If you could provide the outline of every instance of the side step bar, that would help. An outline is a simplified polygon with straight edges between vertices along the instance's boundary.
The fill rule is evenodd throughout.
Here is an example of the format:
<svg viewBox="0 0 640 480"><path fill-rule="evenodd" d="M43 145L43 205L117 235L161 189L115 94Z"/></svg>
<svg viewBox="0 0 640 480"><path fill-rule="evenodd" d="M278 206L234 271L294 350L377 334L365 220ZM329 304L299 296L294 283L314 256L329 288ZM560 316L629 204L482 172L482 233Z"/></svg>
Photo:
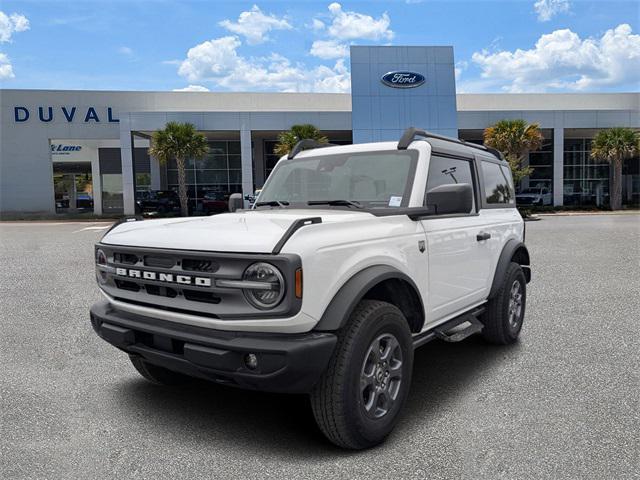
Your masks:
<svg viewBox="0 0 640 480"><path fill-rule="evenodd" d="M413 338L413 345L415 349L437 338L449 342L458 342L463 340L470 336L481 332L484 326L477 317L485 311L485 307L479 307L450 320L428 331L421 333Z"/></svg>

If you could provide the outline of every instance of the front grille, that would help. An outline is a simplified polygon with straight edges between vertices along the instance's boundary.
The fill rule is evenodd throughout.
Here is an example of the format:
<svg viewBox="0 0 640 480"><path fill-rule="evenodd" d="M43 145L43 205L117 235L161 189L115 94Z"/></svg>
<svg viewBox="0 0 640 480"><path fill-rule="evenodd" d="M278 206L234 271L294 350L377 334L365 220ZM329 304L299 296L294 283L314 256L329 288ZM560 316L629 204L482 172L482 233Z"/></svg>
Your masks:
<svg viewBox="0 0 640 480"><path fill-rule="evenodd" d="M149 284L145 286L146 292L151 295L160 296L171 298L175 298L177 295L177 290L173 289L173 288L154 285Z"/></svg>
<svg viewBox="0 0 640 480"><path fill-rule="evenodd" d="M260 318L280 318L291 315L300 309L301 301L292 297L289 292L277 307L269 311L260 311L248 302L242 289L219 286L219 280L241 280L248 266L259 261L267 261L279 268L285 279L285 285L292 285L296 269L301 266L299 257L291 255L251 254L132 247L120 245L101 244L95 246L105 252L108 262L106 266L98 265L100 287L106 294L123 302L180 313L186 313L215 318L243 318L256 315Z"/></svg>
<svg viewBox="0 0 640 480"><path fill-rule="evenodd" d="M158 268L171 268L175 265L176 261L173 257L167 257L144 255L144 265L146 266Z"/></svg>
<svg viewBox="0 0 640 480"><path fill-rule="evenodd" d="M134 282L125 280L115 279L114 281L116 285L119 289L126 290L134 292L136 292L140 291L141 286Z"/></svg>
<svg viewBox="0 0 640 480"><path fill-rule="evenodd" d="M199 259L192 259L186 258L182 260L182 268L187 271L206 272L214 272L218 270L219 266L215 262L211 260Z"/></svg>
<svg viewBox="0 0 640 480"><path fill-rule="evenodd" d="M136 255L132 254L116 252L113 254L114 258L114 262L116 263L130 265L134 265L138 262L138 258Z"/></svg>
<svg viewBox="0 0 640 480"><path fill-rule="evenodd" d="M216 304L220 303L221 299L220 297L210 292L204 291L194 290L190 290L186 289L182 291L184 296L187 300L206 303Z"/></svg>

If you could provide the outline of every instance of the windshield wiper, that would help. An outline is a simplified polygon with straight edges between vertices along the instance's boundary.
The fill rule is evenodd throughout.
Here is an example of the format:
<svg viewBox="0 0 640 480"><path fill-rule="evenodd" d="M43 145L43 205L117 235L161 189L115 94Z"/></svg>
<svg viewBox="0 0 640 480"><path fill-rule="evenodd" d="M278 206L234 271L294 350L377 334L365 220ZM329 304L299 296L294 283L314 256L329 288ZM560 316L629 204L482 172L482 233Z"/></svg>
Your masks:
<svg viewBox="0 0 640 480"><path fill-rule="evenodd" d="M344 206L348 206L357 208L361 209L364 208L360 203L356 201L336 199L337 200L320 200L308 201L306 204L310 206L317 205Z"/></svg>
<svg viewBox="0 0 640 480"><path fill-rule="evenodd" d="M284 201L272 200L274 201L270 201L258 202L256 203L256 207L265 206L280 207L284 207L289 205L289 201Z"/></svg>

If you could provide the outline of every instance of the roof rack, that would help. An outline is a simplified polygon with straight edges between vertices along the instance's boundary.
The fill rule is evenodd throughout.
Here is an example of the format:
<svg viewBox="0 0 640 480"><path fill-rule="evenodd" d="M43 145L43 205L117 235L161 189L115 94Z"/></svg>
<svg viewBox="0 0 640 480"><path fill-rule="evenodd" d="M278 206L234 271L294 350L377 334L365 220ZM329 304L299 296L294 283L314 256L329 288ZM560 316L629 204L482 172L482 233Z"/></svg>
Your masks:
<svg viewBox="0 0 640 480"><path fill-rule="evenodd" d="M406 150L412 141L418 136L426 138L432 138L459 144L485 151L495 156L500 160L504 160L504 159L499 151L493 148L468 142L463 140L436 134L423 130L418 129L414 127L411 127L406 129L398 143L398 150Z"/></svg>
<svg viewBox="0 0 640 480"><path fill-rule="evenodd" d="M289 160L292 159L299 153L303 150L307 149L322 148L324 147L337 146L334 144L317 142L319 141L312 139L303 139L296 143L296 144L287 157Z"/></svg>

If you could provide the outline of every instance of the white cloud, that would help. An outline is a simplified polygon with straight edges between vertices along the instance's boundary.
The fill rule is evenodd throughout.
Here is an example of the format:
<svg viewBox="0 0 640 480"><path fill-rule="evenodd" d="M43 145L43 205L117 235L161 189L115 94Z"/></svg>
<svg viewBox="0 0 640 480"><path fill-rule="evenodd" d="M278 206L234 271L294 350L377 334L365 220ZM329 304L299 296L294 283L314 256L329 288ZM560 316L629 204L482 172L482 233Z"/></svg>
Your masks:
<svg viewBox="0 0 640 480"><path fill-rule="evenodd" d="M315 31L320 31L324 29L325 28L325 24L320 20L315 18L312 20L311 29Z"/></svg>
<svg viewBox="0 0 640 480"><path fill-rule="evenodd" d="M328 34L332 37L339 40L351 40L355 39L378 40L391 40L395 34L389 29L390 21L390 17L385 11L380 18L376 19L368 15L351 11L343 11L340 4L335 2L330 4L328 8L332 18L331 24L328 28Z"/></svg>
<svg viewBox="0 0 640 480"><path fill-rule="evenodd" d="M491 53L487 51L477 52L472 55L472 61L482 70L481 77L485 80L488 87L501 87L503 91L516 92L560 90L584 91L616 86L637 85L640 71L640 35L633 33L629 24L620 24L616 28L608 30L599 38L590 38L581 39L579 35L568 29L557 30L541 36L533 48L528 50L502 51Z"/></svg>
<svg viewBox="0 0 640 480"><path fill-rule="evenodd" d="M187 85L189 86L183 88L173 89L174 92L207 92L211 91L206 87L201 85Z"/></svg>
<svg viewBox="0 0 640 480"><path fill-rule="evenodd" d="M118 48L118 53L123 54L121 55L130 56L134 54L133 49L130 49L132 48L125 46L123 46Z"/></svg>
<svg viewBox="0 0 640 480"><path fill-rule="evenodd" d="M0 52L0 80L10 79L15 77L12 66L10 60L6 54Z"/></svg>
<svg viewBox="0 0 640 480"><path fill-rule="evenodd" d="M23 15L15 13L8 15L1 11L0 12L0 43L5 43L10 42L13 34L17 32L25 31L29 29L29 20Z"/></svg>
<svg viewBox="0 0 640 480"><path fill-rule="evenodd" d="M190 81L195 81L217 77L235 68L241 59L237 54L236 50L241 44L240 38L233 36L227 36L216 39L209 40L195 46L188 50L186 59L181 62L178 73Z"/></svg>
<svg viewBox="0 0 640 480"><path fill-rule="evenodd" d="M233 22L227 19L219 22L219 25L236 34L244 36L249 45L253 45L265 42L269 39L267 33L273 30L289 30L293 28L284 17L280 18L272 14L264 14L256 4L249 11L245 11L240 14L237 22Z"/></svg>
<svg viewBox="0 0 640 480"><path fill-rule="evenodd" d="M206 41L190 49L187 53L187 58L182 61L178 70L179 74L191 82L209 82L218 88L235 91L252 91L250 90L301 92L347 92L350 87L350 75L342 60L338 60L333 67L321 66L310 68L302 64L293 64L284 56L277 54L259 58L245 57L239 54L237 50L241 43L238 37L229 36Z"/></svg>
<svg viewBox="0 0 640 480"><path fill-rule="evenodd" d="M309 53L314 56L324 59L329 59L344 58L348 56L349 52L348 46L335 40L318 40L313 42L311 49Z"/></svg>
<svg viewBox="0 0 640 480"><path fill-rule="evenodd" d="M569 0L537 0L534 4L534 9L538 16L538 20L543 22L551 20L556 15L560 13L567 13L570 9L570 4Z"/></svg>
<svg viewBox="0 0 640 480"><path fill-rule="evenodd" d="M334 2L328 6L330 21L328 28L322 20L314 18L311 29L317 32L325 32L329 39L314 41L309 52L310 55L324 59L333 59L344 58L349 55L349 44L351 40L361 39L368 40L391 40L395 34L389 29L390 19L386 12L378 19L361 13L350 11L344 11L339 3Z"/></svg>
<svg viewBox="0 0 640 480"><path fill-rule="evenodd" d="M465 71L468 67L468 62L463 60L455 63L454 73L455 75L455 80L458 81L463 71Z"/></svg>

